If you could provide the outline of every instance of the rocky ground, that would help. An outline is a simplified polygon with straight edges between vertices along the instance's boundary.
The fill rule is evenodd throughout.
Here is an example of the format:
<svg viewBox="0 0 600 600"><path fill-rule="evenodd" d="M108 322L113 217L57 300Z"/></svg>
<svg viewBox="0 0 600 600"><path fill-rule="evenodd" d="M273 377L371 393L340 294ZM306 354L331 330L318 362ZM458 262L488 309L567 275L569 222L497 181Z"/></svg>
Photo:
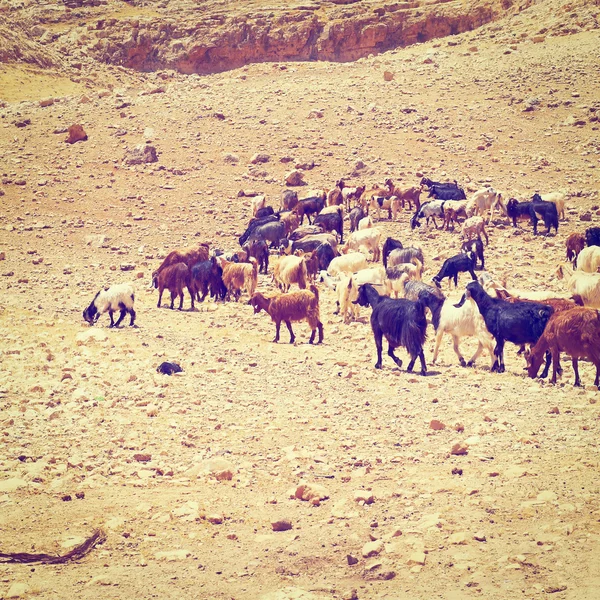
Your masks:
<svg viewBox="0 0 600 600"><path fill-rule="evenodd" d="M595 3L539 4L473 31L343 63L291 62L253 64L215 75L186 75L168 70L145 73L89 62L74 69L56 53L57 66L39 67L45 60L0 64L0 285L0 425L1 552L65 552L101 526L108 539L77 563L62 565L0 565L0 597L79 598L393 599L553 597L586 600L600 596L598 452L599 411L591 364L580 367L585 389L575 389L569 362L558 386L528 379L514 347L506 347L507 373L492 375L485 355L476 369L461 369L447 338L438 365L431 365L433 329L425 348L430 374L425 378L395 368L385 356L383 370L377 372L367 310L350 326L334 315L334 293L320 286L326 343L309 347L306 324L296 325L297 344L271 344L274 324L245 304L207 302L192 312L156 308L157 294L148 288L150 273L170 249L202 241L232 251L250 215L250 200L238 191L260 190L277 207L286 172L302 166L307 187L330 187L342 176L352 183L417 182L422 174L457 180L472 192L486 183L524 200L535 191L565 190L569 195L567 215L556 236L534 238L527 224L515 232L502 217L491 228L485 263L512 288L566 290L553 271L564 259L564 238L600 221L598 93L600 33L590 25ZM107 316L90 329L80 315L102 285L134 281L139 328L107 329ZM424 247L428 280L460 245L458 231L410 230L408 211L396 222L380 221L384 234ZM142 142L157 148L157 163L130 165L131 150ZM162 360L179 361L185 372L168 378L154 371ZM88 140L64 143L72 124L81 124ZM259 288L272 291L271 275L260 276ZM253 155L267 153L269 161L253 165ZM128 18L148 6L129 6ZM464 355L475 350L466 339Z"/></svg>

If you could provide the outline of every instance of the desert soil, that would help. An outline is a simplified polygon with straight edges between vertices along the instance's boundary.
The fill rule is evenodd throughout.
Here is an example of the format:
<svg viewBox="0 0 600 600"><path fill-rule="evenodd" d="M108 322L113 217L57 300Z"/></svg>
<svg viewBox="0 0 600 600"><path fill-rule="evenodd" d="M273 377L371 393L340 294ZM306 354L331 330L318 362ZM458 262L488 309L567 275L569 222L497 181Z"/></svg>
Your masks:
<svg viewBox="0 0 600 600"><path fill-rule="evenodd" d="M156 308L157 291L149 289L150 274L170 249L200 242L231 252L250 217L250 200L238 191L262 191L277 208L286 173L304 163L307 188L329 188L342 176L354 185L392 180L415 185L422 175L460 181L470 192L488 184L522 200L539 191L565 190L570 198L557 235L534 237L527 223L515 231L503 216L491 228L486 267L515 288L566 292L554 269L564 261L564 238L599 222L600 32L596 29L557 36L538 33L557 17L554 4L540 3L521 13L467 33L344 63L313 62L252 64L228 72L202 76L163 71L144 74L104 64L78 74L15 63L0 65L0 258L0 509L0 552L65 552L101 527L108 538L81 561L60 565L0 564L0 597L38 598L369 599L555 598L589 600L600 597L599 397L590 363L580 366L584 388L575 389L568 359L559 385L528 379L516 347L506 345L506 374L492 374L485 354L473 370L460 367L447 337L437 364L432 366L433 328L429 326L425 353L429 370L427 378L396 368L387 356L378 372L367 309L349 326L334 314L335 293L319 285L326 343L309 347L307 325L296 324L297 343L272 343L274 324L246 304L205 302L194 311ZM427 282L460 246L459 230L410 229L407 210L394 222L378 222L384 234L424 248ZM91 329L80 314L103 285L134 281L139 328L109 329L106 315ZM128 167L124 160L131 148L146 141L157 148L159 162ZM179 362L185 372L168 378L154 371L164 359ZM66 144L66 129L77 122L86 130L88 141ZM304 502L294 495L305 483L322 499ZM270 274L259 278L259 289L274 292ZM469 338L460 344L466 357L477 347ZM267 163L250 164L257 152L270 155ZM276 521L289 521L292 529L273 531ZM458 442L464 454L450 453Z"/></svg>

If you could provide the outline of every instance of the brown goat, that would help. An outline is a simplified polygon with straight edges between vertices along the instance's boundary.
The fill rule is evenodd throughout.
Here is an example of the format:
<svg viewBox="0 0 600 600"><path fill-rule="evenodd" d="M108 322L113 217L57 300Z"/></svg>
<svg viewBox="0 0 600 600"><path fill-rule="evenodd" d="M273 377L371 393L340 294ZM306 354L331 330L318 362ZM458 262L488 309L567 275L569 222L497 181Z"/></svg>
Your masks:
<svg viewBox="0 0 600 600"><path fill-rule="evenodd" d="M184 287L187 287L191 297L191 308L194 309L194 291L190 281L191 277L191 270L183 261L178 263L168 266L161 270L158 274L153 276L153 286L159 290L159 295L157 307L160 307L163 293L165 289L168 289L171 295L171 301L170 308L174 309L174 300L178 295L180 299L178 310L182 310L184 295Z"/></svg>
<svg viewBox="0 0 600 600"><path fill-rule="evenodd" d="M291 323L306 320L311 329L310 344L314 342L316 328L319 332L318 344L323 342L323 326L320 320L319 301L319 293L315 286L311 285L309 290L281 294L271 297L266 297L260 292L253 295L248 304L253 306L255 314L263 310L269 314L276 326L276 334L273 342L278 343L280 335L280 324L284 321L290 333L290 344L294 343L295 339Z"/></svg>
<svg viewBox="0 0 600 600"><path fill-rule="evenodd" d="M568 237L566 241L566 256L567 260L572 262L572 263L575 268L576 264L577 258L580 252L585 248L586 244L584 235L580 233L571 233Z"/></svg>
<svg viewBox="0 0 600 600"><path fill-rule="evenodd" d="M298 229L300 221L298 215L294 212L288 212L280 215L280 220L284 223L286 236L290 236L291 233Z"/></svg>
<svg viewBox="0 0 600 600"><path fill-rule="evenodd" d="M560 369L559 359L561 351L571 356L575 379L574 385L578 387L581 383L578 368L578 359L588 359L596 366L596 375L594 385L598 388L600 381L600 314L596 309L582 308L575 308L551 316L546 325L544 332L532 350L528 363L528 373L531 378L536 377L547 349L551 351L553 367L552 383L556 383L556 376Z"/></svg>
<svg viewBox="0 0 600 600"><path fill-rule="evenodd" d="M306 266L306 271L309 281L314 282L319 271L319 260L316 254L316 250L308 253L304 253L300 250L296 250L296 256L303 256Z"/></svg>
<svg viewBox="0 0 600 600"><path fill-rule="evenodd" d="M300 289L306 289L307 275L307 269L305 260L301 257L293 255L291 256L284 256L279 259L275 265L273 273L273 279L281 290L285 292L289 291L290 287L294 283L298 285Z"/></svg>
<svg viewBox="0 0 600 600"><path fill-rule="evenodd" d="M412 204L415 203L415 209L418 211L421 205L420 200L420 196L422 188L419 186L415 186L404 188L393 186L392 193L401 203L403 210L405 206L405 202L408 202L410 211L412 208Z"/></svg>
<svg viewBox="0 0 600 600"><path fill-rule="evenodd" d="M187 265L190 269L196 263L208 260L209 256L209 244L205 243L201 243L198 247L194 247L182 248L171 251L165 258L159 267L152 274L153 279L165 268L181 262Z"/></svg>
<svg viewBox="0 0 600 600"><path fill-rule="evenodd" d="M226 300L230 300L232 292L237 302L244 288L251 297L256 289L258 278L258 263L252 256L249 259L250 264L244 263L236 263L230 262L220 256L221 266L223 270L222 278L227 291Z"/></svg>

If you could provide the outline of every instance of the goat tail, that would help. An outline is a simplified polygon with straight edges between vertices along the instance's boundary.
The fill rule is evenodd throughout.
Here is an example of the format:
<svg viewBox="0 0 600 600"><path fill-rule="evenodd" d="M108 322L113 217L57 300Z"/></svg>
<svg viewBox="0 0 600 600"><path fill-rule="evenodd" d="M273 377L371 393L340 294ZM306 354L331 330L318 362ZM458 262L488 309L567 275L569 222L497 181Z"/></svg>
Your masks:
<svg viewBox="0 0 600 600"><path fill-rule="evenodd" d="M318 306L319 300L319 292L317 288L314 284L311 284L309 288L310 292L315 296L315 304L317 304Z"/></svg>
<svg viewBox="0 0 600 600"><path fill-rule="evenodd" d="M421 313L423 318L416 320L408 318L403 323L400 341L402 346L404 346L412 357L418 356L421 352L426 339L426 327L427 325L424 314L425 305L421 299L416 304L417 313Z"/></svg>
<svg viewBox="0 0 600 600"><path fill-rule="evenodd" d="M308 280L308 273L307 269L306 260L304 259L300 262L299 268L300 272L299 273L299 285L300 289L306 289L306 284Z"/></svg>

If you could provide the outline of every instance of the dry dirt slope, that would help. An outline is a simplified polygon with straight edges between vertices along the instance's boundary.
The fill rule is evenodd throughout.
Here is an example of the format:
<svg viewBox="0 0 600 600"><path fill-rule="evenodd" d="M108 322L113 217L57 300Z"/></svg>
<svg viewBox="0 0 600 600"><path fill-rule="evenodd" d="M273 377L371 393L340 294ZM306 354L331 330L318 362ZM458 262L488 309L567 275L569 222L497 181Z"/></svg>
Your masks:
<svg viewBox="0 0 600 600"><path fill-rule="evenodd" d="M514 19L445 41L433 42L346 64L302 63L256 65L214 76L138 75L120 69L98 70L82 96L62 96L43 109L36 102L8 103L1 109L2 201L0 240L2 287L0 514L2 551L62 551L101 525L109 539L80 563L64 566L1 565L0 595L45 598L351 598L429 598L598 598L600 585L598 561L598 396L588 364L581 369L586 389L573 390L570 365L558 387L525 379L514 348L507 349L507 374L491 376L484 356L476 370L460 369L447 339L439 362L425 379L385 363L376 373L372 339L366 319L346 327L333 313L333 294L321 288L326 340L322 347L307 347L305 325L297 326L298 345L272 345L273 324L244 305L207 305L192 313L155 309L156 295L145 289L150 272L167 249L202 239L231 250L250 212L247 200L236 195L240 189L261 189L276 203L289 162L315 162L305 176L311 186L328 186L342 174L352 181L417 180L420 172L456 178L475 189L485 182L523 198L535 190L566 189L573 196L557 237L534 239L527 231L517 236L499 220L486 256L489 267L518 287L564 290L553 274L569 232L583 229L582 213L598 223L598 131L596 122L599 36L597 30L532 42L545 21L538 5ZM137 278L137 330L87 329L80 312L103 284ZM459 247L458 233L410 231L406 212L397 223L382 222L384 234L423 245L431 275ZM159 149L158 164L126 168L125 150L146 138ZM323 485L329 498L316 506L289 496L301 482ZM83 123L90 140L69 146L59 130L75 122ZM186 373L167 380L153 370L165 358L181 361ZM272 532L271 520L289 519L292 530ZM264 166L248 164L259 150L272 156ZM450 455L454 442L467 443L468 455ZM447 425L440 432L429 428L433 418ZM260 277L260 288L271 289L270 277ZM392 82L383 82L384 69L396 74Z"/></svg>

